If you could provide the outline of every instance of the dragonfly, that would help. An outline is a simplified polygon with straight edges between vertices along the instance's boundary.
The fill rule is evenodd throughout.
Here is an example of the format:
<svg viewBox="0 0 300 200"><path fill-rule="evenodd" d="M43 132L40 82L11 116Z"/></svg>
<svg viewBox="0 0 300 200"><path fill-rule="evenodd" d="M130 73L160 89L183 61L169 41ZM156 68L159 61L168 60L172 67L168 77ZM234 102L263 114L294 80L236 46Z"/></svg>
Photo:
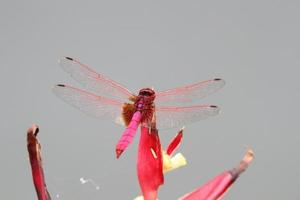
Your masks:
<svg viewBox="0 0 300 200"><path fill-rule="evenodd" d="M118 124L124 125L126 128L118 142L115 148L117 159L132 141L139 126L151 127L155 129L166 129L178 127L217 115L220 110L218 106L209 104L186 106L186 105L213 93L223 87L225 83L224 79L216 78L199 82L185 86L158 92L151 88L143 88L139 90L138 94L135 94L119 83L95 71L86 65L70 57L62 57L59 61L61 68L71 76L75 80L85 88L85 90L64 84L55 85L52 90L54 94L70 105L93 117L104 119L109 119Z"/></svg>

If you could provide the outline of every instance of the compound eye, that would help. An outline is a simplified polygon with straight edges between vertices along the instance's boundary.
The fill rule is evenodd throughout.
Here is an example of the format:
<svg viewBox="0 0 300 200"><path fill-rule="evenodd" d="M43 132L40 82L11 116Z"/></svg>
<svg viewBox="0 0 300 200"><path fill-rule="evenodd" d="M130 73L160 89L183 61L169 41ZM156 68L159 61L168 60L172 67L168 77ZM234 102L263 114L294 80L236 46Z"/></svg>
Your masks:
<svg viewBox="0 0 300 200"><path fill-rule="evenodd" d="M141 94L139 95L148 96L148 92L144 91L143 91L139 93Z"/></svg>

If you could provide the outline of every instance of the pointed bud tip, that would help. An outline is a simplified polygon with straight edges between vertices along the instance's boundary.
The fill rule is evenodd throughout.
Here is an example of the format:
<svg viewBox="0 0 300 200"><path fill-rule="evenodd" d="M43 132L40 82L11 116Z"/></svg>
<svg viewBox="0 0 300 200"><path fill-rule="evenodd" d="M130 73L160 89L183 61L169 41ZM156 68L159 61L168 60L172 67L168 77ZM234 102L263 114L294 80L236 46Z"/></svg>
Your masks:
<svg viewBox="0 0 300 200"><path fill-rule="evenodd" d="M250 148L249 147L243 159L245 162L250 163L251 163L251 162L254 158L254 151Z"/></svg>
<svg viewBox="0 0 300 200"><path fill-rule="evenodd" d="M39 132L39 126L35 124L33 124L28 130L28 131L26 132L31 133L35 136L37 136L37 135Z"/></svg>
<svg viewBox="0 0 300 200"><path fill-rule="evenodd" d="M185 126L184 126L179 130L178 134L181 134L182 135L185 128Z"/></svg>

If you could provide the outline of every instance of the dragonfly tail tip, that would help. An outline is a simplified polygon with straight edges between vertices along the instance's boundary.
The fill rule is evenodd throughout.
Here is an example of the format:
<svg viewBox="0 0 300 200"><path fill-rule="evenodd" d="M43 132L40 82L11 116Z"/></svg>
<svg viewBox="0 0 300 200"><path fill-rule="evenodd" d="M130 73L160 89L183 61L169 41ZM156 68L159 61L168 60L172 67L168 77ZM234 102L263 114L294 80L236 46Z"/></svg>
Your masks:
<svg viewBox="0 0 300 200"><path fill-rule="evenodd" d="M117 159L120 157L124 150L118 149L116 149L116 155Z"/></svg>

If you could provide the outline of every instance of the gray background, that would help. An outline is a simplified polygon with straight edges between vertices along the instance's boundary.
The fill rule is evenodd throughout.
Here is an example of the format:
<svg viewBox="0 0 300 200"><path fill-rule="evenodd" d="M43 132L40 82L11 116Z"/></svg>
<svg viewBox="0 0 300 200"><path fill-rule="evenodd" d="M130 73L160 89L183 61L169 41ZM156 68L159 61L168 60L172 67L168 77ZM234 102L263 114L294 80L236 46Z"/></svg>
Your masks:
<svg viewBox="0 0 300 200"><path fill-rule="evenodd" d="M136 160L138 136L120 160L115 160L114 147L124 128L110 122L90 118L68 105L53 95L50 88L57 83L65 83L78 86L58 65L57 60L64 55L75 57L100 72L123 84L133 91L148 86L154 86L158 91L216 77L223 77L226 81L226 86L219 92L198 102L217 104L223 109L219 116L187 126L180 151L186 156L189 164L185 167L165 175L165 185L159 190L159 200L175 199L197 187L217 174L236 165L245 151L245 144L253 147L256 157L252 166L235 184L224 199L246 200L259 199L300 199L299 188L299 96L300 33L299 22L300 1L117 1L82 1L81 3L73 1L1 1L0 9L0 40L1 140L0 144L1 164L0 199L36 199L26 149L26 130L33 123L39 124L41 129L40 136L48 186L54 200L57 193L62 200L131 199L140 194L136 173ZM91 184L80 185L79 177L91 178L100 185L100 190L96 190ZM176 130L160 132L161 139L164 146L174 135Z"/></svg>

